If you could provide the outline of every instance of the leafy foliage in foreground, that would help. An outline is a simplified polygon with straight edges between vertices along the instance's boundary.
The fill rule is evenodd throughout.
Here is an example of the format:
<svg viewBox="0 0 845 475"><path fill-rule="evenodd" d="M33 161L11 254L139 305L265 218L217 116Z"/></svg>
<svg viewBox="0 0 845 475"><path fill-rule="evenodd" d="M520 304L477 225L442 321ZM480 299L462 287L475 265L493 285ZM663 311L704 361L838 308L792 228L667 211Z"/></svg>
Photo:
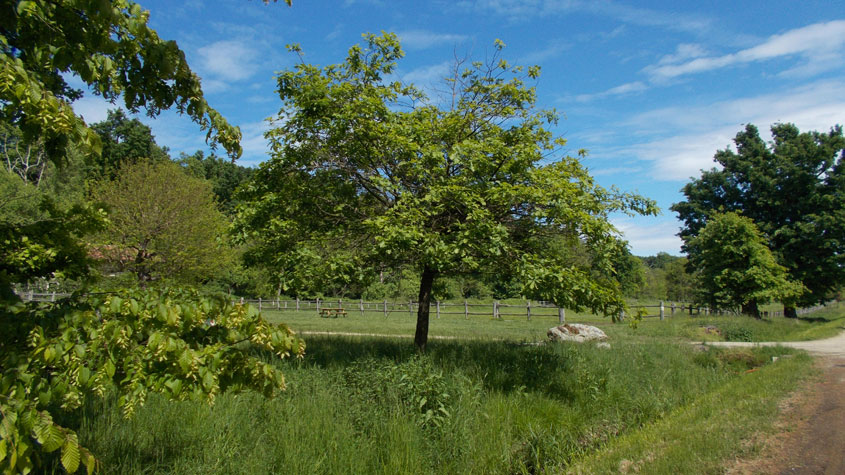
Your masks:
<svg viewBox="0 0 845 475"><path fill-rule="evenodd" d="M239 128L231 126L204 98L199 78L189 67L184 55L175 42L162 40L147 24L149 13L131 1L92 2L35 0L18 2L4 1L0 3L0 120L20 127L26 143L42 139L48 158L59 163L71 143L99 155L101 145L98 137L71 108L70 103L82 96L82 91L71 88L64 78L75 74L106 100L122 98L127 109L133 112L143 108L153 117L162 110L174 107L181 113L186 113L207 132L207 140L212 145L220 144L235 158L241 155Z"/></svg>
<svg viewBox="0 0 845 475"><path fill-rule="evenodd" d="M0 386L0 471L27 473L43 463L44 454L61 449L61 461L66 470L74 473L82 464L91 472L96 464L93 455L78 444L76 433L53 422L56 411L73 411L80 407L86 394L104 395L112 388L116 388L124 415L131 416L153 391L177 400L205 400L212 404L220 393L227 390L253 390L269 396L285 388L285 379L279 368L267 362L257 350L283 358L304 355L305 343L284 325L272 325L261 319L254 308L231 303L227 300L202 298L190 291L137 291L119 295L95 296L58 305L17 304L6 307L0 317L0 333L5 336L0 346L0 365L4 370Z"/></svg>

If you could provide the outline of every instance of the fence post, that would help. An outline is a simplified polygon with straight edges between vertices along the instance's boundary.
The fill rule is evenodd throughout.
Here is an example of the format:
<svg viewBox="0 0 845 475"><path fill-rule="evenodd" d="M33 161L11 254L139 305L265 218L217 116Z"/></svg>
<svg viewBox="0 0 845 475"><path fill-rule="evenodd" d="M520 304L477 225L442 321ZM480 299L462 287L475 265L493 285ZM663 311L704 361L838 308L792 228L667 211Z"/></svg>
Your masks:
<svg viewBox="0 0 845 475"><path fill-rule="evenodd" d="M531 301L529 300L526 301L527 316L527 320L530 321L531 319Z"/></svg>
<svg viewBox="0 0 845 475"><path fill-rule="evenodd" d="M499 313L498 306L499 302L498 301L494 301L493 304L493 317L494 319L498 319L499 317Z"/></svg>
<svg viewBox="0 0 845 475"><path fill-rule="evenodd" d="M55 302L56 293L54 290L51 295L51 302Z"/></svg>
<svg viewBox="0 0 845 475"><path fill-rule="evenodd" d="M262 299L260 296L258 299L258 303L259 311L263 310L262 309Z"/></svg>
<svg viewBox="0 0 845 475"><path fill-rule="evenodd" d="M436 318L439 319L440 317L440 302L438 299L436 302Z"/></svg>
<svg viewBox="0 0 845 475"><path fill-rule="evenodd" d="M296 311L298 312L300 309L300 300L297 294L296 299Z"/></svg>
<svg viewBox="0 0 845 475"><path fill-rule="evenodd" d="M465 315L465 319L468 319L468 304L466 298L464 302Z"/></svg>
<svg viewBox="0 0 845 475"><path fill-rule="evenodd" d="M664 320L665 316L664 300L663 302L661 299L660 304L660 319L661 321Z"/></svg>
<svg viewBox="0 0 845 475"><path fill-rule="evenodd" d="M565 322L565 310L562 308L558 308L558 316L559 324L564 324Z"/></svg>
<svg viewBox="0 0 845 475"><path fill-rule="evenodd" d="M364 311L363 298L359 299L359 306L362 317L363 317L364 313Z"/></svg>
<svg viewBox="0 0 845 475"><path fill-rule="evenodd" d="M387 301L385 298L383 302L383 308L384 316L386 319L388 315L387 306Z"/></svg>
<svg viewBox="0 0 845 475"><path fill-rule="evenodd" d="M240 305L242 305L243 307L244 303L244 299L242 296L240 299Z"/></svg>
<svg viewBox="0 0 845 475"><path fill-rule="evenodd" d="M673 316L675 312L675 308L676 306L674 300L671 304L671 315Z"/></svg>
<svg viewBox="0 0 845 475"><path fill-rule="evenodd" d="M320 310L320 299L318 298L316 298L316 308L319 314Z"/></svg>

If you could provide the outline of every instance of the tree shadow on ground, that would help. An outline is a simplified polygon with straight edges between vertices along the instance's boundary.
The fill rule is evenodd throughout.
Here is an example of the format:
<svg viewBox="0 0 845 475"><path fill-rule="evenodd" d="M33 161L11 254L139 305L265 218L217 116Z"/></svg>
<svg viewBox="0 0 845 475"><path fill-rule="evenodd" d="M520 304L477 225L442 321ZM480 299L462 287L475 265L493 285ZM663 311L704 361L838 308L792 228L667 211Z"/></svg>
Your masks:
<svg viewBox="0 0 845 475"><path fill-rule="evenodd" d="M488 390L507 392L515 391L540 392L558 399L569 399L573 392L574 377L583 357L570 347L563 345L523 345L510 342L466 341L431 341L424 357L430 359L434 366L448 374L462 374L480 382ZM342 369L364 359L374 359L400 364L413 358L418 354L410 340L402 339L321 336L308 338L306 355L301 364L328 369Z"/></svg>

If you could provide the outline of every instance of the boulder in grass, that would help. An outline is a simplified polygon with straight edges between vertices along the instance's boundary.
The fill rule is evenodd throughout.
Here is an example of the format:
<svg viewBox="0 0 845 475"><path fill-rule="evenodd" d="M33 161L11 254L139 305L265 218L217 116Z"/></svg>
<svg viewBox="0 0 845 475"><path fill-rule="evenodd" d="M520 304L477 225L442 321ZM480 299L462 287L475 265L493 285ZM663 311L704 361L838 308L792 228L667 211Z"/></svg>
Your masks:
<svg viewBox="0 0 845 475"><path fill-rule="evenodd" d="M590 325L580 324L563 324L556 327L550 328L547 333L550 340L554 342L558 341L562 342L566 341L570 341L579 343L591 341L607 341L607 336L603 331L596 327Z"/></svg>

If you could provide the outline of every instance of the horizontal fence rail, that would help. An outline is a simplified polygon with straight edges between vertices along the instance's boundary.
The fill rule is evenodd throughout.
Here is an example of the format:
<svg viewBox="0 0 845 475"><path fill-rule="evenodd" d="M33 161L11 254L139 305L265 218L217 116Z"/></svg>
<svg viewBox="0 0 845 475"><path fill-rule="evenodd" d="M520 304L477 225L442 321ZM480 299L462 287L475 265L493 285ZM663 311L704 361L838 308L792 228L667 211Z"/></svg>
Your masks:
<svg viewBox="0 0 845 475"><path fill-rule="evenodd" d="M260 298L252 299L241 298L234 300L243 304L247 303L256 306L259 310L318 311L322 308L341 308L349 312L359 311L363 316L365 312L377 312L387 316L394 313L404 313L412 315L419 309L419 303L414 301L402 302L384 300L380 301L346 300L341 298L329 299L300 299ZM442 315L463 315L466 319L471 316L514 317L525 317L528 321L534 316L557 316L560 323L565 323L565 310L548 302L538 301L527 301L523 304L503 304L498 301L482 304L470 303L466 300L462 303L434 301L430 307L430 311L437 319ZM719 315L732 315L737 313L726 311L716 311L704 306L699 306L689 303L661 301L659 305L630 305L631 311L637 312L642 308L645 312L642 318L658 318L662 320L668 316L683 315L696 316ZM56 292L15 291L24 301L53 302L70 296L70 293ZM805 315L826 308L828 304L796 309L797 315ZM779 317L785 315L782 310L760 312L764 316ZM627 316L623 314L619 316L623 319Z"/></svg>

